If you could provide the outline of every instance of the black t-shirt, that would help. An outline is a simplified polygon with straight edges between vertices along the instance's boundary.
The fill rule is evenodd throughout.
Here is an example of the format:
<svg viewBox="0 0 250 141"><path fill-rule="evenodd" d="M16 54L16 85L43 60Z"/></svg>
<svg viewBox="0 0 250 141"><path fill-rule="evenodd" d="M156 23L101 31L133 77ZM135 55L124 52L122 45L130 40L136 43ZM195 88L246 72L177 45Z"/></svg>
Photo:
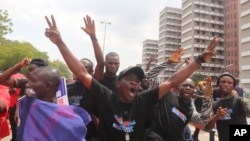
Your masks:
<svg viewBox="0 0 250 141"><path fill-rule="evenodd" d="M149 134L146 140L155 139L169 141L182 141L184 140L183 136L184 132L184 128L190 120L193 112L193 109L191 104L191 100L185 100L176 94L170 91L161 99L157 105L154 119L152 125L152 130Z"/></svg>
<svg viewBox="0 0 250 141"><path fill-rule="evenodd" d="M247 125L246 114L243 109L241 102L241 97L235 96L230 97L232 98L225 99L221 99L213 103L213 112L216 113L216 112L219 107L226 108L227 108L227 116L218 120L217 120L216 124L218 132L219 140L220 141L229 141L229 128L230 124L240 124Z"/></svg>
<svg viewBox="0 0 250 141"><path fill-rule="evenodd" d="M113 93L117 93L117 88L115 83L117 76L113 77L107 77L104 73L103 78L103 79L99 81L100 83L108 88L113 91L115 92Z"/></svg>
<svg viewBox="0 0 250 141"><path fill-rule="evenodd" d="M93 95L93 103L97 106L97 110L95 114L99 119L100 141L125 141L125 133L123 130L129 131L130 141L144 141L144 134L147 114L147 110L154 106L158 100L158 95L159 91L158 87L150 90L145 91L138 93L133 103L127 104L119 102L118 98L118 94L116 94L112 91L106 87L102 85L97 81L93 79L89 93Z"/></svg>
<svg viewBox="0 0 250 141"><path fill-rule="evenodd" d="M67 84L67 90L69 99L72 97L80 97L80 99L76 100L79 102L74 101L70 102L70 99L69 101L70 105L76 105L81 107L87 111L92 116L91 111L94 111L95 109L93 103L91 102L92 100L91 95L90 95L88 90L87 89L83 84L83 83L79 81L75 81L75 82ZM87 141L91 139L93 137L98 137L98 133L97 132L96 127L93 121L91 121L87 126L87 132L86 137L85 137Z"/></svg>

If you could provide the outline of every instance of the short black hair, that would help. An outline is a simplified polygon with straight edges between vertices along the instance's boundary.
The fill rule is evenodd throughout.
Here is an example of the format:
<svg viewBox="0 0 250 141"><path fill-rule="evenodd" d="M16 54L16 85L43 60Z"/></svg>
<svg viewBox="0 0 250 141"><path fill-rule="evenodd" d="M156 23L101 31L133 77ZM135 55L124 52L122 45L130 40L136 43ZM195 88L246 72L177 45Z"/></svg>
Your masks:
<svg viewBox="0 0 250 141"><path fill-rule="evenodd" d="M33 64L39 66L37 67L48 66L48 62L42 59L38 58L35 58L31 60L30 64Z"/></svg>
<svg viewBox="0 0 250 141"><path fill-rule="evenodd" d="M220 79L224 76L227 76L232 78L233 80L233 84L235 88L236 84L236 80L234 76L230 73L228 72L226 72L222 74L218 77L216 86L219 86Z"/></svg>

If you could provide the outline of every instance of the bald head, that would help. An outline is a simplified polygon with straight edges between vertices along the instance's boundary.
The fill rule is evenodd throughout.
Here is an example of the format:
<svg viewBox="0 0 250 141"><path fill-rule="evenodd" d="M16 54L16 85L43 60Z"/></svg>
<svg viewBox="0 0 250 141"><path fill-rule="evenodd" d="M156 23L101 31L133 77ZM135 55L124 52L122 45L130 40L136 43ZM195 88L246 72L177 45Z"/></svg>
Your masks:
<svg viewBox="0 0 250 141"><path fill-rule="evenodd" d="M31 72L29 82L28 80L27 87L28 87L34 90L35 94L38 99L50 102L52 102L54 97L55 97L57 91L60 84L61 80L59 73L56 69L50 66L43 66L45 67L40 67Z"/></svg>
<svg viewBox="0 0 250 141"><path fill-rule="evenodd" d="M40 67L36 69L34 73L36 73L36 75L38 75L41 80L42 81L46 83L51 82L52 82L54 87L56 87L56 90L60 84L61 81L59 72L54 67L48 66L43 66L45 67Z"/></svg>

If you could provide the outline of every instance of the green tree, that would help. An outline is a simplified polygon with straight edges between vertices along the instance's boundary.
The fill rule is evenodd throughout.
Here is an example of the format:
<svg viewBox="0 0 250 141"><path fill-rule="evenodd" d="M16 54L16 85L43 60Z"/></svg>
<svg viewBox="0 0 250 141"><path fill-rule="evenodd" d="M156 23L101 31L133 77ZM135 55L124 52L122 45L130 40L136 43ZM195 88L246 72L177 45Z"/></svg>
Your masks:
<svg viewBox="0 0 250 141"><path fill-rule="evenodd" d="M4 35L6 35L12 32L11 26L14 24L12 23L10 17L9 19L9 15L7 11L8 10L1 10L0 8L0 44L2 44L4 40Z"/></svg>
<svg viewBox="0 0 250 141"><path fill-rule="evenodd" d="M200 81L205 79L206 77L206 76L199 73L194 73L196 74L193 74L191 78L195 83L196 84Z"/></svg>
<svg viewBox="0 0 250 141"><path fill-rule="evenodd" d="M34 58L40 58L46 60L48 60L48 63L58 69L62 77L63 76L67 78L68 79L72 77L71 73L68 68L65 64L58 60L56 60L52 62L49 61L49 57L46 52L42 52L37 49L31 44L28 42L22 42L9 40L4 38L4 35L6 35L12 32L11 26L13 25L9 16L8 12L5 10L0 10L0 60L0 71L3 71L7 69L20 61L25 57L33 59ZM26 74L27 70L25 67L23 70L22 68L22 73Z"/></svg>
<svg viewBox="0 0 250 141"><path fill-rule="evenodd" d="M41 58L48 61L49 57L46 52L41 52L29 43L27 42L22 42L6 40L5 44L4 45L0 45L1 52L0 53L0 70L2 70L2 71L12 66L21 60L26 57L29 58Z"/></svg>

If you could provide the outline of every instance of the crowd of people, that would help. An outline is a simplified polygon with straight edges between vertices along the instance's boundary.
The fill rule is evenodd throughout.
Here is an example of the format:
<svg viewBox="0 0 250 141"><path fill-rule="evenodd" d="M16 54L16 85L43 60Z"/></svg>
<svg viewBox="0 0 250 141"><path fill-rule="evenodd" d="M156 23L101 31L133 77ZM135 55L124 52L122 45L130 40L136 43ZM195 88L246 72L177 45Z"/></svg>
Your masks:
<svg viewBox="0 0 250 141"><path fill-rule="evenodd" d="M201 65L209 61L216 53L216 45L220 42L220 38L214 37L208 46L198 57L193 59L187 58L182 61L183 48L179 48L163 63L150 68L150 64L154 58L153 56L148 64L145 73L141 67L134 66L126 68L117 74L120 64L120 60L119 55L115 52L110 52L104 57L103 53L96 37L95 24L94 20L89 16L84 17L84 21L85 27L80 28L90 37L97 63L94 69L93 62L87 58L77 59L66 45L62 38L53 15L50 17L45 17L49 27L45 29L45 36L53 43L57 46L67 65L74 75L73 81L67 84L67 91L70 105L58 105L55 98L60 82L60 75L56 69L49 65L45 60L37 58L31 59L25 58L5 71L0 76L0 83L5 91L0 93L0 139L9 134L7 119L9 114L12 131L12 141L32 141L36 140L61 141L67 140L82 141L182 141L197 141L200 129L211 132L214 127L217 128L220 141L229 141L229 134L227 130L231 124L247 124L246 117L250 117L250 100L242 97L240 93L242 89L238 85L238 80L229 73L224 73L218 77L216 89L211 88L211 79L209 76L196 85L190 77ZM160 72L170 65L177 65L186 61L186 66L179 69L167 79L159 84L155 79ZM13 75L23 67L28 67L28 71L27 75L18 77ZM189 122L196 126L196 130L192 134L189 129ZM15 102L10 102L12 96ZM233 94L234 89L238 95Z"/></svg>

